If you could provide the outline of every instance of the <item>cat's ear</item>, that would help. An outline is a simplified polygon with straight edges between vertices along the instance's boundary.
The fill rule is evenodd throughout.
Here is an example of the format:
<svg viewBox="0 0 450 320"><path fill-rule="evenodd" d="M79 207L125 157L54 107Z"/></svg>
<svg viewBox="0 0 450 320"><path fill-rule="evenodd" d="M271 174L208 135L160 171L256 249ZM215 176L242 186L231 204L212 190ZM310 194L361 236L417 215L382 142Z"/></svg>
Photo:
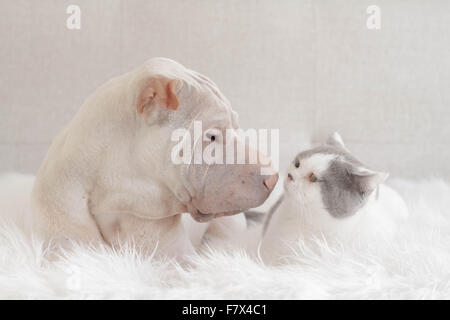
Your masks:
<svg viewBox="0 0 450 320"><path fill-rule="evenodd" d="M342 138L338 132L335 132L329 136L326 142L327 145L329 145L346 149L343 141Z"/></svg>
<svg viewBox="0 0 450 320"><path fill-rule="evenodd" d="M353 186L360 194L369 194L375 190L380 184L385 182L389 175L389 173L381 172L376 172L365 168L359 167L355 167L357 168L352 168L349 174Z"/></svg>

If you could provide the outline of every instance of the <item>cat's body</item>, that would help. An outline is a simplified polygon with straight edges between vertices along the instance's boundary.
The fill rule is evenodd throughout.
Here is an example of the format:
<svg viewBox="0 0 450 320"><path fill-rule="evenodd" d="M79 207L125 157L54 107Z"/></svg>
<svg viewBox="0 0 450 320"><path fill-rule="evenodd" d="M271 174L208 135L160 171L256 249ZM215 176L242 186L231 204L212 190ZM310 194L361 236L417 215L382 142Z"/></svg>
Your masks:
<svg viewBox="0 0 450 320"><path fill-rule="evenodd" d="M317 239L324 240L328 243L339 243L367 241L379 241L383 239L388 239L394 235L398 220L407 217L407 209L403 200L397 192L382 183L387 179L388 174L373 171L368 169L348 152L339 135L336 133L331 136L326 145L302 152L297 156L289 167L284 183L284 194L271 210L265 221L262 244L263 255L279 258L291 254L298 246L298 241L313 242Z"/></svg>

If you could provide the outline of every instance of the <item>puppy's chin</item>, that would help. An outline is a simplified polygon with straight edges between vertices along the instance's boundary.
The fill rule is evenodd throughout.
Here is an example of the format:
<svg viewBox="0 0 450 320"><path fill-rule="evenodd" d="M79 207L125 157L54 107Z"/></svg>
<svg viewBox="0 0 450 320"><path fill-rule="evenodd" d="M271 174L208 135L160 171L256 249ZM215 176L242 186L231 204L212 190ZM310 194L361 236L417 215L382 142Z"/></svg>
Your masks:
<svg viewBox="0 0 450 320"><path fill-rule="evenodd" d="M192 208L189 212L193 219L196 221L201 223L208 222L215 218L219 218L225 216L234 215L239 213L243 211L237 210L228 212L210 213L204 213L199 210L195 208Z"/></svg>
<svg viewBox="0 0 450 320"><path fill-rule="evenodd" d="M196 221L201 223L210 221L215 218L215 214L207 214L203 213L196 209L194 210L189 212L192 218Z"/></svg>

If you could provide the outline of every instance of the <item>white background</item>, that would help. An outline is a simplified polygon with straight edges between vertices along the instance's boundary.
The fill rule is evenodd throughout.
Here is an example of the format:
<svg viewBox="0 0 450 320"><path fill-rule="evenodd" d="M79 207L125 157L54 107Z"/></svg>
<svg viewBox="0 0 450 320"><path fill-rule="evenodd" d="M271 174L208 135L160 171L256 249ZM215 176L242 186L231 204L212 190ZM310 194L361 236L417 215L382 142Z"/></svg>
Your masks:
<svg viewBox="0 0 450 320"><path fill-rule="evenodd" d="M450 178L450 52L450 1L293 1L255 0L251 1L197 0L184 1L94 0L60 1L54 0L26 1L0 0L0 171L15 171L35 173L53 137L74 115L86 97L98 86L113 76L129 71L150 57L163 56L174 59L210 77L231 101L243 127L280 128L281 166L285 166L310 138L317 143L328 133L336 130L341 133L349 148L374 169L386 170L397 176L416 177L440 176ZM78 4L82 9L81 30L70 31L66 27L66 9L69 4ZM366 7L377 4L382 10L381 30L368 30Z"/></svg>

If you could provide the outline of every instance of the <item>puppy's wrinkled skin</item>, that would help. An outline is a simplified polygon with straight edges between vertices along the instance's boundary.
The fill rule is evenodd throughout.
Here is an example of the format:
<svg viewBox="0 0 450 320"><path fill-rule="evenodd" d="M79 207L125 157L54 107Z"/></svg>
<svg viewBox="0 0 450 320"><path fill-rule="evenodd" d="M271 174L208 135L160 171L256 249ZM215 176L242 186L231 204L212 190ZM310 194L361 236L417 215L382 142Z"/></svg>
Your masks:
<svg viewBox="0 0 450 320"><path fill-rule="evenodd" d="M189 212L195 220L202 222L222 216L234 214L263 203L273 189L278 176L261 176L262 164L240 165L174 164L171 160L171 151L176 142L171 140L171 134L175 129L184 128L192 133L194 120L202 121L203 131L234 129L238 128L237 116L226 99L211 80L169 59L154 58L135 70L110 80L99 88L87 99L71 122L54 140L39 170L32 194L33 213L35 226L45 237L63 245L68 241L94 242L103 240L110 244L131 239L151 250L157 245L159 254L174 256L192 251L192 244L181 222L181 214ZM206 146L209 142L203 139L194 142L194 149Z"/></svg>

